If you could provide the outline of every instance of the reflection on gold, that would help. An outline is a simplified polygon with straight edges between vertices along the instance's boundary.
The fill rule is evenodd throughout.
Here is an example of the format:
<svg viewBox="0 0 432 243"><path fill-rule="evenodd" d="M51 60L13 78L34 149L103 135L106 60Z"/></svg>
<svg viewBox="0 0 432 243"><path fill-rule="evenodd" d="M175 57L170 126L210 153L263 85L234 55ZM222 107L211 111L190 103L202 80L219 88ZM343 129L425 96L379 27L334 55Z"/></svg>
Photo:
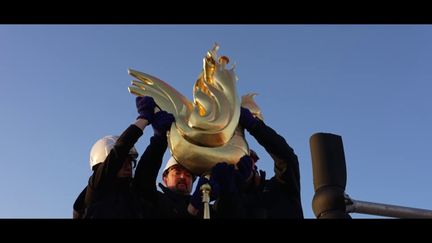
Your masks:
<svg viewBox="0 0 432 243"><path fill-rule="evenodd" d="M241 106L249 109L253 115L253 116L258 118L263 121L263 116L261 111L257 104L255 102L253 98L258 93L252 93L242 96Z"/></svg>
<svg viewBox="0 0 432 243"><path fill-rule="evenodd" d="M218 162L226 162L234 165L243 155L248 154L249 149L242 130L238 125L240 114L240 106L242 105L250 109L254 115L262 119L261 112L252 99L255 94L246 95L242 98L244 105L238 97L236 88L237 78L233 68L225 69L230 59L224 56L218 58L217 53L219 47L216 43L203 59L203 69L193 87L193 102L190 101L167 83L155 77L129 68L129 74L137 79L132 81L132 85L128 88L130 93L139 96L151 96L162 109L174 115L176 120L168 133L168 140L171 153L178 162L195 174L200 175L209 171Z"/></svg>

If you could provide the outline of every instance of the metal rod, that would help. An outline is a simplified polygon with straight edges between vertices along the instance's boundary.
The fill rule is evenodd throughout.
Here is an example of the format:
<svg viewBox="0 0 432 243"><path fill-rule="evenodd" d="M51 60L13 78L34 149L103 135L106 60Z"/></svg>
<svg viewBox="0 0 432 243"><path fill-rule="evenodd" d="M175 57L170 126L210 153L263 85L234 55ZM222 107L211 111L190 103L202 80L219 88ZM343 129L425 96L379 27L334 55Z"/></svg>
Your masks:
<svg viewBox="0 0 432 243"><path fill-rule="evenodd" d="M369 202L349 199L349 203L346 206L346 213L357 213L375 215L392 217L399 218L432 218L432 210L421 209L401 206Z"/></svg>
<svg viewBox="0 0 432 243"><path fill-rule="evenodd" d="M210 219L210 206L209 208L210 196L211 186L207 183L203 185L202 185L200 189L201 189L202 193L202 201L204 204L204 213L203 218L206 219Z"/></svg>
<svg viewBox="0 0 432 243"><path fill-rule="evenodd" d="M204 209L203 216L204 219L210 219L210 204L209 206L210 201L210 197L211 189L212 189L209 183L204 183L200 188L200 189L202 193L202 201L204 205ZM211 175L208 173L204 173L202 176L206 178L208 180L210 180Z"/></svg>
<svg viewBox="0 0 432 243"><path fill-rule="evenodd" d="M210 203L206 202L204 204L204 214L203 218L206 219L210 219L210 211L209 204Z"/></svg>

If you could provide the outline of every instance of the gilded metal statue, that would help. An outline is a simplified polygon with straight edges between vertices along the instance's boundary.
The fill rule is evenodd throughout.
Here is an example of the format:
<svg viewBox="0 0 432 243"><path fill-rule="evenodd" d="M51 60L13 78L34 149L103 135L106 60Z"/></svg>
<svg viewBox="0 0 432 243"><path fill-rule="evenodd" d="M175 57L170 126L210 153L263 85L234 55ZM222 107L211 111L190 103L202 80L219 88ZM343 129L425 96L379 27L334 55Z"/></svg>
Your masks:
<svg viewBox="0 0 432 243"><path fill-rule="evenodd" d="M129 74L137 79L132 81L132 85L128 88L130 93L139 96L151 96L162 109L174 115L175 120L168 134L168 142L171 153L177 161L194 174L201 175L209 171L216 164L223 161L232 164L237 163L242 156L250 152L242 130L238 125L240 113L240 106L249 108L253 114L263 120L259 107L255 103L253 99L254 94L248 94L239 99L236 87L237 77L234 71L235 65L230 69L225 68L229 61L228 57L222 56L218 58L217 53L219 47L216 43L203 59L203 69L193 87L193 103L167 83L153 76L137 71L129 69Z"/></svg>

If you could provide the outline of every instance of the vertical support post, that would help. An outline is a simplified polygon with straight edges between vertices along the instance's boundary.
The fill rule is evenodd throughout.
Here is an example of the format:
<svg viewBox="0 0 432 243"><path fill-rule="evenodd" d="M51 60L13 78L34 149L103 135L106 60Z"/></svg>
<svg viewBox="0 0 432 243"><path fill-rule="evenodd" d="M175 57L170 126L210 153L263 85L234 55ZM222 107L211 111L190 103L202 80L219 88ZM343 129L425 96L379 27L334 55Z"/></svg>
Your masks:
<svg viewBox="0 0 432 243"><path fill-rule="evenodd" d="M345 195L346 180L347 176L346 169L346 165L342 140L341 136L328 133L316 133L310 137L310 144L313 172L313 181L315 193L312 203L312 207L315 215L318 219L335 218L351 218L346 212Z"/></svg>
<svg viewBox="0 0 432 243"><path fill-rule="evenodd" d="M206 183L200 187L200 189L202 193L202 201L204 205L204 211L203 218L206 219L210 219L210 203L209 205L210 199L211 188L210 184ZM210 179L210 174L207 174L206 173L205 178Z"/></svg>

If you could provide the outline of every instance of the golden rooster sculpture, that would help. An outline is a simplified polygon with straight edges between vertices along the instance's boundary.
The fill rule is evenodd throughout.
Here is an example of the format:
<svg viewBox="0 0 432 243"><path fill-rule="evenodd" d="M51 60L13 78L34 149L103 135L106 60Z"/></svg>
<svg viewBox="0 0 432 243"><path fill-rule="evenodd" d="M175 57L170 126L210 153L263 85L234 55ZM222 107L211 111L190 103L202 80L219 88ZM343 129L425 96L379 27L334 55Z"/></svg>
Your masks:
<svg viewBox="0 0 432 243"><path fill-rule="evenodd" d="M176 119L167 135L169 148L173 157L181 164L193 173L199 175L209 172L214 165L220 162L226 162L235 165L243 155L249 154L249 149L243 133L243 129L238 126L240 114L240 105L249 108L254 115L262 119L260 110L253 100L254 93L243 96L241 101L237 94L237 77L234 71L235 65L230 69L225 69L229 61L228 57L222 56L218 58L217 53L219 47L216 43L203 59L203 69L193 87L193 102L190 101L167 83L153 76L129 68L128 73L137 79L132 81L132 86L128 87L129 92L138 96L151 96L161 109L173 114Z"/></svg>

